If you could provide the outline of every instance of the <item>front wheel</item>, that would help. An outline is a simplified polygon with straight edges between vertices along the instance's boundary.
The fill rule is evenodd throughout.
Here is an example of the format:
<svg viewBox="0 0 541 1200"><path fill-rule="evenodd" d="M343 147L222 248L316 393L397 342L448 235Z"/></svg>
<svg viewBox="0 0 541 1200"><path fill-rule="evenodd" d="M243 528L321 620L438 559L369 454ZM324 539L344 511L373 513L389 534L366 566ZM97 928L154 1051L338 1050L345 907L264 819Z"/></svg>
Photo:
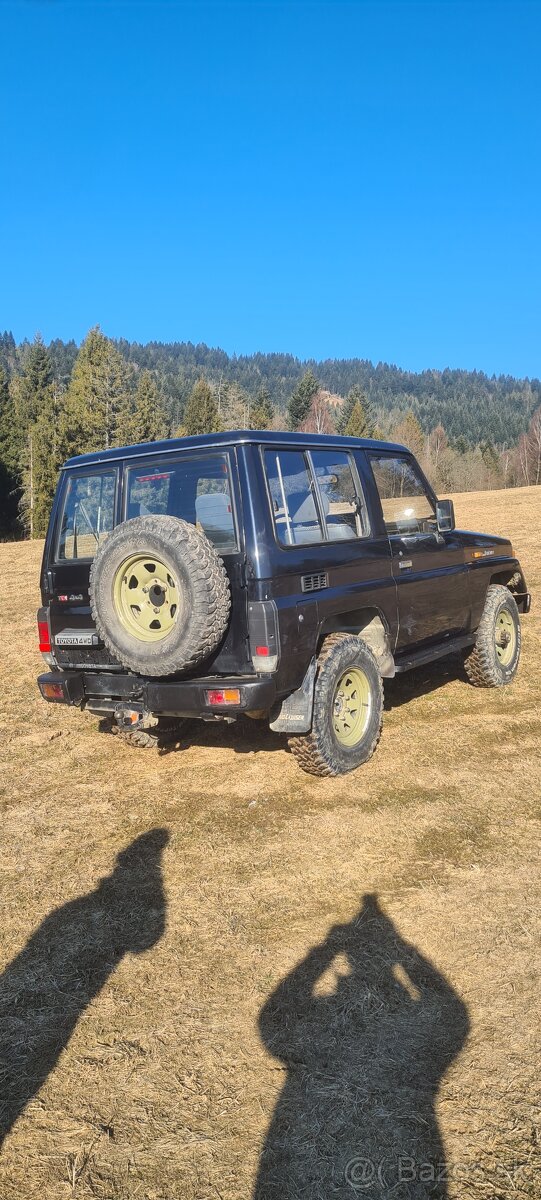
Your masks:
<svg viewBox="0 0 541 1200"><path fill-rule="evenodd" d="M511 682L517 672L521 647L521 630L519 614L516 603L508 588L500 585L490 585L488 589L484 609L477 632L474 646L465 661L465 669L471 683L478 687L499 687Z"/></svg>
<svg viewBox="0 0 541 1200"><path fill-rule="evenodd" d="M289 738L289 746L304 771L317 776L334 776L352 771L370 758L376 748L381 732L383 705L383 690L381 677L375 657L369 647L356 636L338 633L326 638L320 652L315 686L312 728L308 734Z"/></svg>

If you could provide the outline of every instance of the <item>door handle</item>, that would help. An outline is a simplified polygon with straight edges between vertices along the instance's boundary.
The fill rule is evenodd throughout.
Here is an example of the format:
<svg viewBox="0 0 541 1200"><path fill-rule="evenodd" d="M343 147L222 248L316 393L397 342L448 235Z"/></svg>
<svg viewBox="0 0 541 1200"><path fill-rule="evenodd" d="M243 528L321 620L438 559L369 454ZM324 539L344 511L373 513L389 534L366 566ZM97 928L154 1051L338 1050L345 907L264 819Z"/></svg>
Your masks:
<svg viewBox="0 0 541 1200"><path fill-rule="evenodd" d="M398 565L400 570L411 569L413 564L411 560L401 560Z"/></svg>

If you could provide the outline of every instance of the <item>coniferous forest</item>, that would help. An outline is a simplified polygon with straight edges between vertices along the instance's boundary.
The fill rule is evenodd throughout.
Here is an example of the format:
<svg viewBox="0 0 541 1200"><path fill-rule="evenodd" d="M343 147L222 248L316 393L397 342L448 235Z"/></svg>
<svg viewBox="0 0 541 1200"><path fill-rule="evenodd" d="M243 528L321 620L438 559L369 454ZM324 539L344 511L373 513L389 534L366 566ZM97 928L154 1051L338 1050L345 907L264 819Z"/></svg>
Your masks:
<svg viewBox="0 0 541 1200"><path fill-rule="evenodd" d="M438 493L541 483L541 381L457 370L407 372L395 366L361 359L305 361L280 353L233 356L203 344L150 342L146 344L110 339L95 327L80 345L56 339L46 345L39 335L18 345L10 332L0 333L0 538L41 537L45 531L60 465L70 455L134 442L238 428L287 429L366 436L403 442L415 452Z"/></svg>

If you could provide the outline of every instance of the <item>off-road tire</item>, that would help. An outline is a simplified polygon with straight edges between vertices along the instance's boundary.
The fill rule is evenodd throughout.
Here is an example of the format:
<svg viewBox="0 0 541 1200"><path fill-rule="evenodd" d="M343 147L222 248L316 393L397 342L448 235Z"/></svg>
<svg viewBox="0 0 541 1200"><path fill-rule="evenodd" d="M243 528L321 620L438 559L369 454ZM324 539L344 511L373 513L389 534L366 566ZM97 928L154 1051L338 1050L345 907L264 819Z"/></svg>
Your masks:
<svg viewBox="0 0 541 1200"><path fill-rule="evenodd" d="M311 730L306 734L289 737L289 747L303 770L315 776L334 776L352 771L368 760L375 751L381 735L383 708L383 687L380 673L375 656L367 644L354 635L335 633L324 639L318 659ZM359 667L367 678L369 683L371 707L367 726L360 741L352 747L343 746L337 738L333 726L333 703L337 684L347 669Z"/></svg>
<svg viewBox="0 0 541 1200"><path fill-rule="evenodd" d="M189 724L189 720L180 718L157 718L154 725L148 727L135 729L121 728L112 716L101 721L101 729L116 736L123 742L132 747L139 749L161 749L175 744L179 741Z"/></svg>
<svg viewBox="0 0 541 1200"><path fill-rule="evenodd" d="M154 677L165 677L189 670L208 658L218 647L227 629L231 603L228 577L223 563L205 534L186 521L167 515L150 515L129 520L118 525L98 548L90 571L90 600L92 614L98 631L109 651L126 667L137 673ZM141 641L124 626L114 604L113 585L122 564L133 555L147 555L150 562L155 556L165 561L176 579L181 602L173 626L161 641Z"/></svg>
<svg viewBox="0 0 541 1200"><path fill-rule="evenodd" d="M481 619L477 632L474 647L465 659L464 665L469 680L475 687L493 688L503 686L511 682L517 671L521 647L521 628L519 615L516 603L509 589L504 586L495 584L489 586ZM498 657L496 642L497 620L503 609L511 616L515 631L515 648L511 661L507 664L502 663Z"/></svg>

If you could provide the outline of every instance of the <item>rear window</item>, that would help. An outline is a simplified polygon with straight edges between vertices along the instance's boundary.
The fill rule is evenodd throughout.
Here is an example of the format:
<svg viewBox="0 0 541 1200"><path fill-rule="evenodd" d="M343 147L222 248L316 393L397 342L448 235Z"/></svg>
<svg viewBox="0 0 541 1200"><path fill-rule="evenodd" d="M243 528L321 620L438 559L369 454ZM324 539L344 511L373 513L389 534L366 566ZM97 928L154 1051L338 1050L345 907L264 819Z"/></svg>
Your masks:
<svg viewBox="0 0 541 1200"><path fill-rule="evenodd" d="M181 518L204 532L221 555L238 549L234 518L228 458L224 453L200 457L186 457L174 462L161 460L131 467L127 470L126 505L126 519L152 514L166 514Z"/></svg>
<svg viewBox="0 0 541 1200"><path fill-rule="evenodd" d="M113 528L114 520L116 485L116 471L98 471L94 473L72 474L68 476L64 494L57 549L57 561L85 558L93 558L99 544Z"/></svg>

